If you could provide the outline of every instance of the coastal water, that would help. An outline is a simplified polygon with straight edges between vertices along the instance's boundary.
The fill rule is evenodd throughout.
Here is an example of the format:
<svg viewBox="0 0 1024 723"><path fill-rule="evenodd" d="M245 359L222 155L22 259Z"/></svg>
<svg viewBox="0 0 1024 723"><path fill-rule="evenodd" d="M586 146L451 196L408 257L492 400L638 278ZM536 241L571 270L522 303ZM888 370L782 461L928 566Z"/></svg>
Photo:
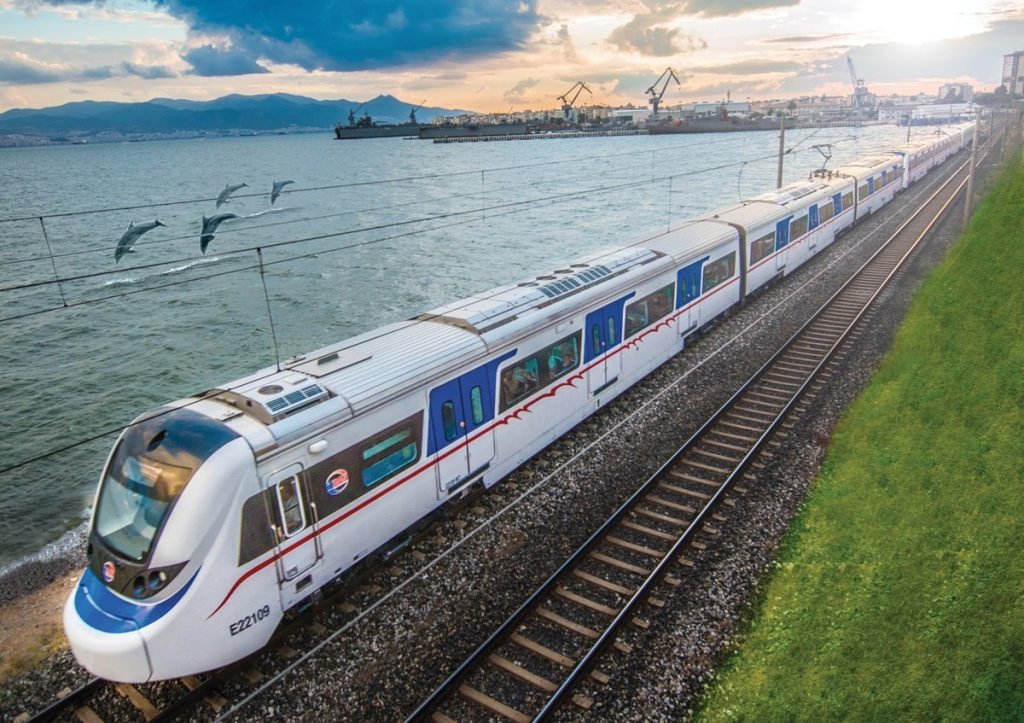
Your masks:
<svg viewBox="0 0 1024 723"><path fill-rule="evenodd" d="M584 254L644 238L711 210L774 188L778 134L751 133L570 139L440 145L398 138L337 142L325 134L13 149L0 151L0 219L29 218L0 224L0 470L0 572L28 555L59 554L80 537L102 466L120 428L147 409L233 380L275 362L484 289L542 273ZM828 167L902 143L906 130L889 126L787 132L786 182L803 178L831 152ZM201 216L218 213L213 200L226 183L249 184L219 210L240 216L223 224L204 255L198 241ZM157 219L168 225L143 235L132 252L115 264L113 247L126 226ZM295 180L271 207L271 181Z"/></svg>

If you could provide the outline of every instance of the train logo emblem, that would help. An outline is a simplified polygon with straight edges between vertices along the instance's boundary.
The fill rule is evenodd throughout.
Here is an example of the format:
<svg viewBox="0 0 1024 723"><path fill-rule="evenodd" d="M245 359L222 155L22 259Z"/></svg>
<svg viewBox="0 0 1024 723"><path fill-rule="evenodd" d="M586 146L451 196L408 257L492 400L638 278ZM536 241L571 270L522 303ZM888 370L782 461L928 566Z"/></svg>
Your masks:
<svg viewBox="0 0 1024 723"><path fill-rule="evenodd" d="M116 572L114 563L110 561L106 561L102 566L102 574L105 581L109 583L113 581Z"/></svg>
<svg viewBox="0 0 1024 723"><path fill-rule="evenodd" d="M347 488L349 480L349 475L346 469L337 469L328 476L325 484L326 490L329 495L334 496L341 494Z"/></svg>

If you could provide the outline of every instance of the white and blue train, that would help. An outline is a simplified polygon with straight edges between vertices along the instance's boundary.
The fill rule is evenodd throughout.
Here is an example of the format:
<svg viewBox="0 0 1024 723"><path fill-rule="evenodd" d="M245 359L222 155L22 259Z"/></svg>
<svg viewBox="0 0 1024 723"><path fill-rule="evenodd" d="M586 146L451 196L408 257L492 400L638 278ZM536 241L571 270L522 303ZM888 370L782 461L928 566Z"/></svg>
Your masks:
<svg viewBox="0 0 1024 723"><path fill-rule="evenodd" d="M544 275L487 291L288 361L282 370L269 369L142 415L122 433L108 458L94 502L88 546L89 565L64 608L64 624L74 655L90 672L113 681L140 682L184 676L229 664L263 647L285 614L362 561L370 560L472 485L490 486L682 349L688 336L770 282L790 272L830 244L839 232L877 209L965 144L965 129L847 165L729 207L643 242L594 254Z"/></svg>

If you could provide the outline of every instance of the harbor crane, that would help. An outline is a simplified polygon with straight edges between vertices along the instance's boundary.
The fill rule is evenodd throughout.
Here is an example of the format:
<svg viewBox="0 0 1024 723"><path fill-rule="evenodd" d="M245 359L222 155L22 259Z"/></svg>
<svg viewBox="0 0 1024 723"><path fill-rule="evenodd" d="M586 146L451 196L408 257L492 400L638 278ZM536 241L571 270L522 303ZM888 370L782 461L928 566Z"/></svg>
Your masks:
<svg viewBox="0 0 1024 723"><path fill-rule="evenodd" d="M863 111L867 111L873 104L870 100L870 96L869 92L865 86L865 81L857 77L852 59L848 54L847 61L851 82L853 86L852 105L854 112L859 114Z"/></svg>
<svg viewBox="0 0 1024 723"><path fill-rule="evenodd" d="M349 126L355 126L356 124L355 116L358 111L362 109L366 104L366 102L362 102L358 107L354 109L350 109L348 113L348 120Z"/></svg>
<svg viewBox="0 0 1024 723"><path fill-rule="evenodd" d="M557 97L562 101L562 110L565 118L568 120L571 114L572 109L581 92L585 90L592 95L590 88L583 81L579 81L562 95ZM569 95L575 92L570 101Z"/></svg>
<svg viewBox="0 0 1024 723"><path fill-rule="evenodd" d="M423 107L424 102L425 104L425 98L415 107L410 110L409 118L411 124L417 124L416 111Z"/></svg>
<svg viewBox="0 0 1024 723"><path fill-rule="evenodd" d="M857 77L852 59L848 54L847 58L849 73L854 89L860 88L864 88L864 80Z"/></svg>
<svg viewBox="0 0 1024 723"><path fill-rule="evenodd" d="M649 103L652 107L652 113L655 117L658 115L660 103L666 91L670 80L675 80L678 86L681 84L672 67L667 67L655 82L645 92L650 95ZM664 83L659 92L657 89L658 84L664 79Z"/></svg>

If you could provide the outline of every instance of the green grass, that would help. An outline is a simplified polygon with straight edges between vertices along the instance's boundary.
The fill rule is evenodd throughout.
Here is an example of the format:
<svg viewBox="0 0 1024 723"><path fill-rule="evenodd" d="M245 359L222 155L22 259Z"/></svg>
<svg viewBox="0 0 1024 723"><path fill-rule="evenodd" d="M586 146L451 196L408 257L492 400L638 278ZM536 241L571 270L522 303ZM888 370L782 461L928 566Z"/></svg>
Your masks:
<svg viewBox="0 0 1024 723"><path fill-rule="evenodd" d="M704 720L981 720L1024 721L1024 431L1024 163L1019 153L979 208L966 235L926 281L880 370L838 426L822 473L784 541L777 564L739 645L708 695L700 714Z"/></svg>

